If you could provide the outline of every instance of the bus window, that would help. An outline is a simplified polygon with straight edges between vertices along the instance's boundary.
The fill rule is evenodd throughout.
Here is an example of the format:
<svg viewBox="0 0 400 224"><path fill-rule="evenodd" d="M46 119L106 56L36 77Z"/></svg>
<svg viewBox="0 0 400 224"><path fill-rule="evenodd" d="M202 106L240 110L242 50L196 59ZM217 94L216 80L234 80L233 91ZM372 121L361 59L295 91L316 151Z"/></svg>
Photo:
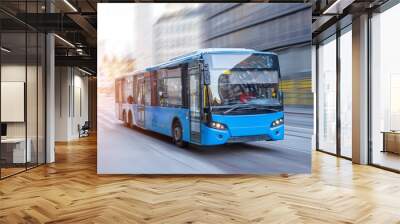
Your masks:
<svg viewBox="0 0 400 224"><path fill-rule="evenodd" d="M168 101L168 105L181 106L182 104L182 89L181 81L180 77L176 77L174 78L168 78L167 81L167 89Z"/></svg>
<svg viewBox="0 0 400 224"><path fill-rule="evenodd" d="M115 83L115 101L116 103L120 103L119 98L120 84L120 80L116 80Z"/></svg>
<svg viewBox="0 0 400 224"><path fill-rule="evenodd" d="M144 78L140 78L139 80L138 78L137 87L137 104L140 105L144 105Z"/></svg>
<svg viewBox="0 0 400 224"><path fill-rule="evenodd" d="M178 68L172 69L167 70L168 77L167 82L168 103L170 105L178 106L182 106L182 88L181 73L181 69L179 66Z"/></svg>
<svg viewBox="0 0 400 224"><path fill-rule="evenodd" d="M151 105L154 106L159 106L158 97L157 91L158 93L157 84L157 74L156 72L152 72L151 75L151 79L150 77L151 83Z"/></svg>
<svg viewBox="0 0 400 224"><path fill-rule="evenodd" d="M158 102L160 106L166 106L167 95L166 86L164 83L164 81L166 77L166 71L164 70L160 70L158 71L157 72L158 79L157 84L157 92Z"/></svg>
<svg viewBox="0 0 400 224"><path fill-rule="evenodd" d="M211 96L210 103L213 106L228 106L240 104L251 104L259 106L280 106L281 102L279 98L279 69L276 55L248 54L234 54L232 55L211 55L211 64L210 75L211 82L209 86L211 91L210 98Z"/></svg>
<svg viewBox="0 0 400 224"><path fill-rule="evenodd" d="M123 78L122 81L122 88L121 95L122 103L126 103L127 94L126 90L127 92L127 78Z"/></svg>
<svg viewBox="0 0 400 224"><path fill-rule="evenodd" d="M119 86L118 91L118 101L119 103L123 103L123 81L122 79L117 83L119 83L118 88Z"/></svg>
<svg viewBox="0 0 400 224"><path fill-rule="evenodd" d="M162 70L159 72L160 76L158 84L158 93L159 101L161 106L182 106L182 87L181 72L181 68L173 68L175 69Z"/></svg>
<svg viewBox="0 0 400 224"><path fill-rule="evenodd" d="M125 87L125 91L124 95L127 103L132 104L133 104L133 78L134 77L130 76L126 78L125 77L126 83Z"/></svg>
<svg viewBox="0 0 400 224"><path fill-rule="evenodd" d="M133 104L137 104L138 100L137 102L137 92L138 88L137 81L137 76L134 76L133 78L133 82L132 86L133 90Z"/></svg>
<svg viewBox="0 0 400 224"><path fill-rule="evenodd" d="M257 100L263 103L279 103L277 94L279 80L277 71L248 71L244 72L240 71L236 71L228 75L220 75L218 80L219 94L223 102L227 103L232 102L240 102L245 103L251 100Z"/></svg>
<svg viewBox="0 0 400 224"><path fill-rule="evenodd" d="M181 74L182 90L182 107L184 108L188 108L189 104L188 86L188 64L186 63L181 65L181 70L182 76Z"/></svg>
<svg viewBox="0 0 400 224"><path fill-rule="evenodd" d="M147 105L151 105L151 87L150 76L149 78L145 78L144 93L144 104Z"/></svg>

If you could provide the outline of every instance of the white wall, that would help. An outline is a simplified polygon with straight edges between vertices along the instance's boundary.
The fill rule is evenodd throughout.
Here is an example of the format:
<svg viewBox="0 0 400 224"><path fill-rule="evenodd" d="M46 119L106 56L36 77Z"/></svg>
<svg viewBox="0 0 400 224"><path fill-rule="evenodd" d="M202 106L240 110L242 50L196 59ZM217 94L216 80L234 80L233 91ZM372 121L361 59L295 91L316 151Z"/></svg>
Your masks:
<svg viewBox="0 0 400 224"><path fill-rule="evenodd" d="M11 64L7 65L2 65L1 68L1 81L18 81L25 82L26 69L25 64L23 65L14 64ZM7 123L7 137L25 137L25 122L9 122L11 123ZM0 109L4 110L7 108L2 108Z"/></svg>
<svg viewBox="0 0 400 224"><path fill-rule="evenodd" d="M68 104L69 98L69 94L68 96L70 80L69 72L69 68L65 67L56 67L55 70L55 141L68 141L68 132L69 102Z"/></svg>
<svg viewBox="0 0 400 224"><path fill-rule="evenodd" d="M67 141L79 138L78 125L83 125L88 119L88 77L82 75L85 75L75 68L69 67L56 67L56 76L55 107L55 141Z"/></svg>
<svg viewBox="0 0 400 224"><path fill-rule="evenodd" d="M73 106L72 110L71 128L72 126L71 133L72 137L75 138L79 137L78 126L79 125L83 125L85 121L88 121L88 78L86 77L82 77L79 73L77 76L75 72L74 79L73 87L74 93L73 91L74 96L70 96L75 100L71 103Z"/></svg>
<svg viewBox="0 0 400 224"><path fill-rule="evenodd" d="M25 67L25 65L11 64L6 64L1 66L1 81L6 81L4 82L11 81L26 82L25 78L26 74L26 68L29 75L33 72L36 73L36 67L31 66ZM25 137L25 122L7 122L7 133L8 137ZM28 88L27 96L28 96L27 102L29 103L34 101L33 98L36 98L36 89L33 89ZM35 120L36 122L36 114L28 113L27 116L29 122ZM30 85L36 85L36 80L34 83L30 79ZM36 108L36 104L34 105L28 105L35 108ZM2 108L2 110L6 110L6 108ZM29 125L28 128L32 126L33 125ZM32 90L32 92L28 91Z"/></svg>

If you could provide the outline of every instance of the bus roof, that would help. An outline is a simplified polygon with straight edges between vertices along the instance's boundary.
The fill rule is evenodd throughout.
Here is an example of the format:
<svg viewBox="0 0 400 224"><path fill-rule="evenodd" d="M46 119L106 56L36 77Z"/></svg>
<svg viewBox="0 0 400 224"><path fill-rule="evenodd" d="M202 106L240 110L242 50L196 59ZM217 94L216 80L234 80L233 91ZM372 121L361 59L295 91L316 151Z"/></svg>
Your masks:
<svg viewBox="0 0 400 224"><path fill-rule="evenodd" d="M183 55L173 58L166 62L153 66L149 67L144 70L149 71L151 71L166 67L171 66L187 61L195 59L200 58L200 56L204 54L219 53L252 53L271 54L276 55L275 53L269 52L257 51L252 49L240 48L206 48L204 49L200 49L196 51Z"/></svg>
<svg viewBox="0 0 400 224"><path fill-rule="evenodd" d="M275 53L271 52L255 51L257 50L242 48L203 48L205 49L200 49L196 51L186 54L173 58L168 61L154 66L148 67L143 70L140 70L132 72L117 79L122 79L128 76L132 75L136 75L151 71L158 70L158 69L176 65L180 63L200 58L203 54L219 53L223 54L224 53L250 53L271 54L276 55Z"/></svg>

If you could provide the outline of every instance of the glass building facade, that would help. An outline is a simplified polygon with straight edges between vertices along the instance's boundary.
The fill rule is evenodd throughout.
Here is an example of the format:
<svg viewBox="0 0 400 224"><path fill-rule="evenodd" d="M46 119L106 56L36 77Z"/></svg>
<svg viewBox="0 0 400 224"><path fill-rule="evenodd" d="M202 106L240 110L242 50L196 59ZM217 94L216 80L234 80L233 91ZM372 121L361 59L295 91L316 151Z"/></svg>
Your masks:
<svg viewBox="0 0 400 224"><path fill-rule="evenodd" d="M395 170L400 171L400 101L398 97L400 94L400 64L398 59L398 55L400 51L400 33L398 27L398 21L400 21L400 4L398 4L382 12L372 14L371 21L371 60L370 111L370 139L371 143L370 154L370 162L375 165Z"/></svg>
<svg viewBox="0 0 400 224"><path fill-rule="evenodd" d="M352 101L352 33L351 24L334 33L330 36L317 44L317 87L317 123L317 146L318 150L343 157L348 158L352 157Z"/></svg>

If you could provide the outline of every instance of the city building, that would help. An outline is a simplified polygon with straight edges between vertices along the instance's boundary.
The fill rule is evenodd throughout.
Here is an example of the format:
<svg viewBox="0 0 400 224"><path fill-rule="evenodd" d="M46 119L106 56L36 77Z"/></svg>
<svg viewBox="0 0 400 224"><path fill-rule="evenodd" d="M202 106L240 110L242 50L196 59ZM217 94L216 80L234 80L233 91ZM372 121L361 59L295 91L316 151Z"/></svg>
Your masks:
<svg viewBox="0 0 400 224"><path fill-rule="evenodd" d="M189 53L198 49L201 48L201 38L203 15L199 6L195 5L195 7L185 7L176 9L176 8L169 10L159 18L153 26L153 47L154 45L153 62L156 64L164 62L174 57Z"/></svg>
<svg viewBox="0 0 400 224"><path fill-rule="evenodd" d="M135 61L135 66L138 71L152 65L154 56L153 55L154 50L153 49L153 36L154 38L153 29L153 25L156 19L155 14L157 13L154 9L149 7L144 4L138 5L134 10L134 18L135 24L134 31L142 33L136 36L137 38L134 43L135 49L136 60ZM146 18L145 20L142 18Z"/></svg>

